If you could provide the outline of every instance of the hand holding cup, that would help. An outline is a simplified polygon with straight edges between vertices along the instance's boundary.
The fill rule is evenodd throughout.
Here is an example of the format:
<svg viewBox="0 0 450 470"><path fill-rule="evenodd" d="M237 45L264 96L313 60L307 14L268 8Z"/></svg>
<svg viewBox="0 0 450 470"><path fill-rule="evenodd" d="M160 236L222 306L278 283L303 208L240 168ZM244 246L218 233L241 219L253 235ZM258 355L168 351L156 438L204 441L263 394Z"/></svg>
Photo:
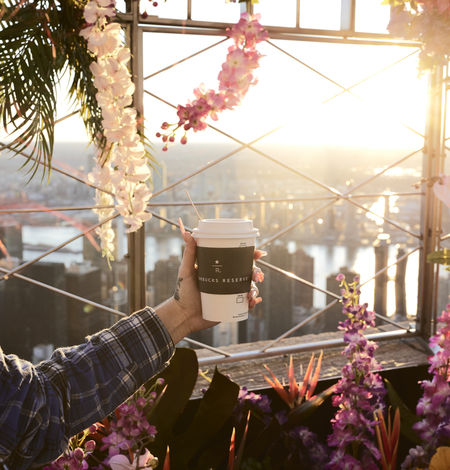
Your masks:
<svg viewBox="0 0 450 470"><path fill-rule="evenodd" d="M196 264L197 253L196 252L196 242L192 235L185 231L181 219L179 219L181 233L186 244L183 259L179 271L174 297L177 304L181 307L184 312L186 321L190 332L196 331L214 326L221 319L206 319L202 314L202 306L201 297L198 286L198 270ZM250 269L252 280L244 294L245 298L243 304L244 309L249 310L263 300L258 295L257 282L262 282L264 276L261 270L253 265L253 261L265 256L266 252L259 250L252 250L252 259Z"/></svg>

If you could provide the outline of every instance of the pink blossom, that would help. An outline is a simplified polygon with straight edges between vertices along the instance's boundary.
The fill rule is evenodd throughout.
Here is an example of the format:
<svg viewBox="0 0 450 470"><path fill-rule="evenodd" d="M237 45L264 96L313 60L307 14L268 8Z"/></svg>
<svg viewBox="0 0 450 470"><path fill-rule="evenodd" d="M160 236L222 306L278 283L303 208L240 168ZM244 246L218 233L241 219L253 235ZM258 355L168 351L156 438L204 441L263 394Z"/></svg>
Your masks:
<svg viewBox="0 0 450 470"><path fill-rule="evenodd" d="M450 10L450 0L437 0L437 4L438 10L441 14L442 13L447 10Z"/></svg>
<svg viewBox="0 0 450 470"><path fill-rule="evenodd" d="M165 144L161 150L167 151L168 143L175 140L174 134L178 129L183 128L185 132L191 129L195 132L203 130L207 127L206 119L209 117L214 120L218 120L218 114L226 109L231 109L240 103L251 85L257 84L251 71L258 67L261 55L255 48L256 44L268 38L267 33L258 21L259 15L251 16L245 12L238 23L228 31L228 35L234 40L235 44L229 48L226 59L218 76L219 84L219 92L210 89L206 90L203 84L194 90L195 100L191 103L177 106L177 111L178 123L170 126L165 122L161 129L166 130L173 126L166 134L157 133ZM185 134L181 139L181 144L186 144L187 139Z"/></svg>
<svg viewBox="0 0 450 470"><path fill-rule="evenodd" d="M433 190L436 197L442 201L447 207L450 207L450 176L442 176L439 181L436 181L433 186Z"/></svg>
<svg viewBox="0 0 450 470"><path fill-rule="evenodd" d="M205 96L209 107L209 115L213 120L217 120L218 118L217 114L225 109L225 98L223 93L217 93L213 90L209 90Z"/></svg>
<svg viewBox="0 0 450 470"><path fill-rule="evenodd" d="M264 274L261 269L262 268L256 267L254 267L253 270L252 276L252 280L255 282L259 282L259 283L264 281Z"/></svg>
<svg viewBox="0 0 450 470"><path fill-rule="evenodd" d="M232 38L238 46L244 44L248 47L254 47L258 43L267 39L268 37L268 32L259 24L260 15L251 15L245 12L241 16L239 22L227 31L230 38Z"/></svg>
<svg viewBox="0 0 450 470"><path fill-rule="evenodd" d="M239 75L246 74L251 62L245 50L233 46L229 48L229 52L227 56L226 61L223 65L223 69L231 69L231 73L234 73Z"/></svg>
<svg viewBox="0 0 450 470"><path fill-rule="evenodd" d="M414 468L418 466L423 467L423 463L427 464L438 447L447 444L450 433L450 304L446 309L437 320L443 324L430 339L430 347L435 349L436 353L428 359L430 366L428 370L432 375L432 379L422 381L423 395L418 402L416 409L417 414L423 418L417 423L413 427L421 437L424 445L419 448L420 454L410 451L409 455L403 464L402 468Z"/></svg>

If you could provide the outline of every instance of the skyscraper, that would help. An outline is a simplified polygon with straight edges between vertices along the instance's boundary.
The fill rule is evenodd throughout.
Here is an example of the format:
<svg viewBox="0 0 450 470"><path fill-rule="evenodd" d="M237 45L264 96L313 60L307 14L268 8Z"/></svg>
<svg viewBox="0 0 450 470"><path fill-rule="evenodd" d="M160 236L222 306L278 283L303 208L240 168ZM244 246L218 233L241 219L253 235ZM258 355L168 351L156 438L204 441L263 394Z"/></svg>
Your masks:
<svg viewBox="0 0 450 470"><path fill-rule="evenodd" d="M314 282L314 258L308 255L304 250L300 248L292 255L292 266L291 268L292 272L303 279L312 283ZM301 306L307 309L311 309L313 305L313 289L299 282L293 281L293 306Z"/></svg>
<svg viewBox="0 0 450 470"><path fill-rule="evenodd" d="M96 332L111 325L114 320L109 313L77 300L68 298L67 303L68 329L68 340L70 344L78 344L84 341L85 336ZM102 303L101 290L101 270L87 262L71 264L66 273L66 287L67 291L98 303Z"/></svg>
<svg viewBox="0 0 450 470"><path fill-rule="evenodd" d="M16 354L31 361L34 347L41 344L57 346L68 345L66 297L50 291L44 288L13 277L5 281L0 282L0 321L2 326L0 330L0 343L5 352ZM64 264L60 263L39 262L32 265L23 270L22 274L61 289L65 289Z"/></svg>
<svg viewBox="0 0 450 470"><path fill-rule="evenodd" d="M265 277L265 281L259 286L263 302L257 308L256 314L258 314L258 310L262 309L265 329L265 336L270 339L278 336L283 333L292 326L292 314L293 286L292 279L287 278L284 274L279 273L270 269L264 269ZM265 260L270 263L287 271L291 271L291 257L285 245L280 245L276 244L270 247L269 253Z"/></svg>

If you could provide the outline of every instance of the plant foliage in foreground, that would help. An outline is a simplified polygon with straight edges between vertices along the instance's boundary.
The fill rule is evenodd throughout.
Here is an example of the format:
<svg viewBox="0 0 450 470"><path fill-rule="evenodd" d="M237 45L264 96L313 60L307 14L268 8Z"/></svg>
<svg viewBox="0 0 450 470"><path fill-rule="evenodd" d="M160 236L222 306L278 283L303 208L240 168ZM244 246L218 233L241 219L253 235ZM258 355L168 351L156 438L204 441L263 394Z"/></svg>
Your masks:
<svg viewBox="0 0 450 470"><path fill-rule="evenodd" d="M155 468L165 470L322 470L326 469L341 470L381 469L386 470L448 470L450 466L450 303L439 319L441 326L429 342L434 353L429 359L431 379L421 383L424 393L417 406L417 418L402 402L390 383L386 381L390 402L395 409L392 417L384 402L385 392L379 375L371 370L378 366L373 358L374 345L365 338L363 330L373 322L373 313L367 311L367 306L359 304L358 278L348 285L340 274L343 290L343 310L347 317L341 325L347 345L343 352L347 360L342 377L336 385L314 395L321 359L315 365L313 356L301 382L296 381L292 358L288 367L288 385L284 385L268 368L272 378L266 378L276 392L272 400L267 395L255 393L237 384L216 369L202 398L193 403L190 399L199 373L196 352L179 347L167 368L116 410L114 414L73 439L65 454L48 466L44 470L73 469L130 470ZM327 446L311 429L313 415L333 392L333 404L337 408ZM398 461L399 437L413 446L404 462Z"/></svg>

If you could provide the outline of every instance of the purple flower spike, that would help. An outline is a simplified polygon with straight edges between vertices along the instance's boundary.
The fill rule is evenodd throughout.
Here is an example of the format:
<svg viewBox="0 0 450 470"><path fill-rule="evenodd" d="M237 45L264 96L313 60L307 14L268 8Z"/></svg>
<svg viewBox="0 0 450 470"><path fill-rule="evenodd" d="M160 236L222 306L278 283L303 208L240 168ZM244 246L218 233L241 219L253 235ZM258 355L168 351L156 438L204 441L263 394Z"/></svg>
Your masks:
<svg viewBox="0 0 450 470"><path fill-rule="evenodd" d="M433 376L431 380L422 381L423 395L419 401L416 408L417 415L424 418L413 426L423 441L423 445L410 450L409 454L401 466L402 470L428 467L431 458L439 446L448 446L450 434L450 305L447 305L446 309L437 320L443 324L429 340L430 348L437 352L427 360L430 365L428 372Z"/></svg>
<svg viewBox="0 0 450 470"><path fill-rule="evenodd" d="M377 345L364 336L364 331L367 327L375 325L375 314L367 310L368 304L361 305L359 301L360 291L355 287L359 282L359 277L355 277L353 283L347 284L343 274L339 274L336 279L341 283L343 313L348 317L343 321L339 323L339 329L344 331L344 339L346 346L343 352L348 361L341 371L341 378L336 385L332 403L338 409L332 422L333 429L328 439L329 446L335 448L325 469L330 470L354 470L363 468L366 470L379 469L377 462L380 460L380 453L374 442L376 421L373 413L384 408L383 399L386 393L381 376L373 371L381 368L373 356Z"/></svg>

